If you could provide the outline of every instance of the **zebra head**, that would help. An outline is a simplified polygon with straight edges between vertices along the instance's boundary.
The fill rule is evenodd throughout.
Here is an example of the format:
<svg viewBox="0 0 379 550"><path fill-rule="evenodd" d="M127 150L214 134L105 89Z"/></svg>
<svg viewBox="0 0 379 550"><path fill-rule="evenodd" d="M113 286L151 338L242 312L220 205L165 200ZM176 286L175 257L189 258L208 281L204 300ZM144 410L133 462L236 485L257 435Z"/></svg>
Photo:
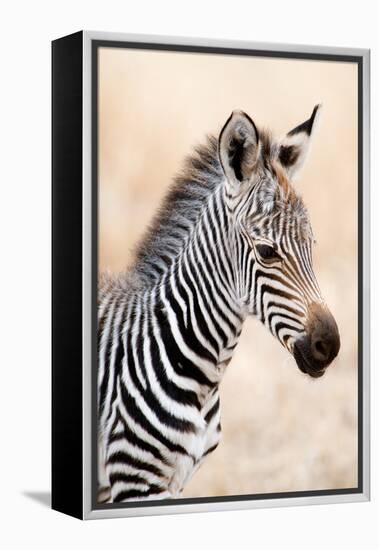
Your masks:
<svg viewBox="0 0 379 550"><path fill-rule="evenodd" d="M337 355L340 347L340 338L336 323L322 297L312 266L312 249L314 239L307 209L292 183L307 154L309 143L319 112L319 106L315 106L310 119L294 128L282 140L274 141L268 132L259 130L249 116L240 111L234 111L219 135L219 155L225 178L224 197L230 221L229 233L230 237L237 297L246 313L255 315L294 357L300 370L314 377L322 376L326 368Z"/></svg>

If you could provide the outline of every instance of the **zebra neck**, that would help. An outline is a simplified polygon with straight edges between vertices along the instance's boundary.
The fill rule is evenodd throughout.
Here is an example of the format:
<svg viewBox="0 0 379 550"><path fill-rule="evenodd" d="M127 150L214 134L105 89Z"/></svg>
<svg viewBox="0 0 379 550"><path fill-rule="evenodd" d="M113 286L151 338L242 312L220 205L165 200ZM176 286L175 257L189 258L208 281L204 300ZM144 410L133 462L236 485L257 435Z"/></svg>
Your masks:
<svg viewBox="0 0 379 550"><path fill-rule="evenodd" d="M195 395L193 404L200 407L205 403L210 393L214 391L220 383L225 370L226 364L230 361L238 339L240 328L228 332L222 328L215 338L212 333L214 320L205 318L205 312L197 301L193 301L190 295L184 295L184 289L171 278L164 281L151 292L142 298L147 327L143 336L144 362L150 362L160 382L165 380L174 385L178 394L177 399L188 401L190 393Z"/></svg>
<svg viewBox="0 0 379 550"><path fill-rule="evenodd" d="M182 251L145 299L145 305L154 326L155 337L161 346L161 359L164 355L170 367L187 379L198 383L200 392L204 394L204 388L212 389L219 384L236 347L242 327L244 316L236 299L235 294L231 256L228 249L227 225L215 227L214 211L206 209L200 219Z"/></svg>

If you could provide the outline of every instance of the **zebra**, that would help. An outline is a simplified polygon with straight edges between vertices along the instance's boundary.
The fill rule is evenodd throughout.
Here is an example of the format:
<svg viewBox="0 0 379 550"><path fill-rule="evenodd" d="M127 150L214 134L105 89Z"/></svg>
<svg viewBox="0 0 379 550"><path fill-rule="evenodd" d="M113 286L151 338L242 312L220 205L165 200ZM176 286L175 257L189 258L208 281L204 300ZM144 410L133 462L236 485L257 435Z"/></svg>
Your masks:
<svg viewBox="0 0 379 550"><path fill-rule="evenodd" d="M321 294L312 266L313 234L307 210L293 183L307 155L320 109L316 104L310 118L279 139L274 139L271 133L258 127L246 113L234 110L217 137L208 136L205 145L197 147L174 182L136 251L134 262L128 271L117 276L101 275L99 282L98 327L98 501L111 503L176 498L181 496L184 487L206 458L219 444L221 432L219 386L237 345L244 321L248 315L254 315L293 356L300 371L314 378L321 377L339 352L340 342L338 327Z"/></svg>

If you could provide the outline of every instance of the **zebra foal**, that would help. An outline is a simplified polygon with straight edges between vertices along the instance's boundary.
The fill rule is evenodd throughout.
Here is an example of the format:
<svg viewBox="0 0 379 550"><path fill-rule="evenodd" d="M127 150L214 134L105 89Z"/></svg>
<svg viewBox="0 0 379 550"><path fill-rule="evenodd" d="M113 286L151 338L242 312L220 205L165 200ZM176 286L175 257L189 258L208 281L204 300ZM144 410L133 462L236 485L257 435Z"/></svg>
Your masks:
<svg viewBox="0 0 379 550"><path fill-rule="evenodd" d="M223 127L218 140L212 137L189 158L182 174L177 178L138 249L134 264L128 273L116 277L102 276L99 283L98 328L99 501L117 502L179 497L186 484L208 454L218 446L221 431L220 418L219 385L237 344L244 320L249 315L255 315L294 357L300 371L316 378L322 376L339 351L340 344L338 328L322 297L312 267L313 235L306 207L291 182L304 162L319 109L316 105L310 118L279 140L274 140L268 132L258 129L249 116L240 111L234 111Z"/></svg>

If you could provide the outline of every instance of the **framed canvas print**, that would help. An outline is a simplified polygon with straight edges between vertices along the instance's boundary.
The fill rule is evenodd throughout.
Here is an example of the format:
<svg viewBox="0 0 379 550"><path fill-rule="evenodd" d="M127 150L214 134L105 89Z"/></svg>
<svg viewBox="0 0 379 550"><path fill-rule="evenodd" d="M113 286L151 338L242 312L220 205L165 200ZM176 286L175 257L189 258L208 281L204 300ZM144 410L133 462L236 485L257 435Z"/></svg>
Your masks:
<svg viewBox="0 0 379 550"><path fill-rule="evenodd" d="M369 492L369 50L79 32L53 41L53 308L52 507L80 519L368 500Z"/></svg>

